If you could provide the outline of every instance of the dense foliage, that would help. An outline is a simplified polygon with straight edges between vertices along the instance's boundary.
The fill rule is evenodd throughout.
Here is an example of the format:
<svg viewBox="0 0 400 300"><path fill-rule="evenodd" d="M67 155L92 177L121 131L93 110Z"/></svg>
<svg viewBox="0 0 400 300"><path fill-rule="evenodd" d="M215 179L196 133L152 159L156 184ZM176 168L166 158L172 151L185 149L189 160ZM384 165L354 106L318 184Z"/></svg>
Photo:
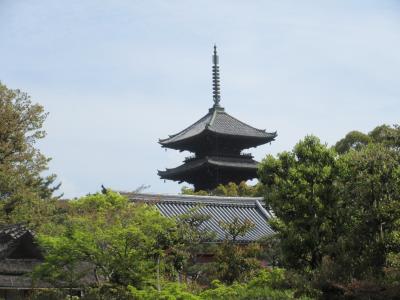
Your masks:
<svg viewBox="0 0 400 300"><path fill-rule="evenodd" d="M316 269L321 263L323 255L330 252L329 246L336 238L336 224L340 222L336 215L338 211L338 200L335 193L333 183L338 171L335 153L320 142L318 138L312 136L308 136L294 147L293 152L283 152L276 158L270 155L263 160L260 169L260 180L266 187L265 199L268 208L272 210L277 217L273 224L279 235L286 266L306 271Z"/></svg>
<svg viewBox="0 0 400 300"><path fill-rule="evenodd" d="M377 144L370 144L357 151L350 151L339 159L340 169L340 175L337 181L338 196L343 202L342 214L346 230L343 234L343 242L341 246L345 249L347 256L342 255L341 258L347 258L344 263L347 267L349 277L354 278L376 277L383 276L384 269L392 265L393 261L397 259L400 248L400 241L396 238L399 234L400 206L400 152L379 143ZM362 243L359 242L362 237Z"/></svg>
<svg viewBox="0 0 400 300"><path fill-rule="evenodd" d="M39 243L46 254L45 262L38 267L34 275L36 279L52 283L56 287L74 288L79 287L85 290L87 299L161 299L173 294L176 299L202 299L199 295L202 286L209 286L212 280L217 279L227 284L238 282L246 282L259 273L262 268L260 263L262 244L238 245L234 242L255 226L249 221L232 220L220 224L226 231L226 239L220 246L210 242L213 238L213 234L200 229L203 222L209 218L195 209L174 219L164 218L154 206L129 202L125 197L111 191L104 192L65 202L66 212L63 217L41 228L42 232L38 237ZM214 260L207 262L199 261L202 255L214 256ZM185 289L185 283L192 287Z"/></svg>
<svg viewBox="0 0 400 300"><path fill-rule="evenodd" d="M383 125L376 128L367 135L355 132L351 132L333 148L329 148L313 136L308 136L294 147L293 151L280 153L277 157L267 156L262 162L259 172L261 182L265 185L265 200L268 207L273 210L277 218L271 222L277 232L281 256L280 261L281 265L302 275L311 282L311 288L317 288L326 296L336 294L338 298L352 295L358 299L369 297L373 299L390 299L389 290L391 294L400 292L399 280L400 276L399 261L400 241L399 237L400 203L400 127ZM361 296L360 291L365 291Z"/></svg>
<svg viewBox="0 0 400 300"><path fill-rule="evenodd" d="M400 146L400 126L398 125L388 126L390 125L382 125L377 127L367 134L357 131L352 131L348 133L345 137L336 143L334 147L336 151L340 154L345 153L352 149L355 150L360 150L362 147L372 143L377 144L381 144L389 148L393 148L399 150Z"/></svg>
<svg viewBox="0 0 400 300"><path fill-rule="evenodd" d="M19 90L12 90L0 83L0 204L0 223L28 221L38 224L42 221L40 217L47 215L52 208L47 201L51 199L54 191L59 187L53 185L55 179L55 175L43 176L43 172L47 170L47 165L49 161L34 145L45 136L45 132L42 127L47 115L44 111L42 106L32 103L29 96ZM31 218L34 214L35 219Z"/></svg>
<svg viewBox="0 0 400 300"><path fill-rule="evenodd" d="M40 266L37 275L41 278L54 283L64 282L69 286L77 286L88 273L94 274L98 288L102 282L116 286L126 286L130 284L140 288L157 281L160 261L164 256L172 241L175 227L173 220L162 217L155 208L144 205L129 203L126 198L112 192L106 194L100 194L90 195L70 202L68 214L63 223L58 226L51 225L47 234L39 235L39 242L47 254L46 262Z"/></svg>

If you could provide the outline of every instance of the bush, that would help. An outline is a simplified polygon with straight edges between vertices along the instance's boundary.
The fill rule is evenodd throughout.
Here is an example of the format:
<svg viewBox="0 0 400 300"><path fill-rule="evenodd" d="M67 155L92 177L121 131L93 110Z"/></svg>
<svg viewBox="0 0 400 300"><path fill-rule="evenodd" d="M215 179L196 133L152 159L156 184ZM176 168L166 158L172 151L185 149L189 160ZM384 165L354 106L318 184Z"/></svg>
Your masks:
<svg viewBox="0 0 400 300"><path fill-rule="evenodd" d="M272 269L270 270L263 270L253 279L246 284L235 283L229 286L225 285L218 281L213 281L212 288L204 291L200 295L203 300L213 299L229 299L236 300L259 299L278 300L295 299L294 292L293 290L287 288L285 273L283 269ZM311 299L306 297L299 298L300 299Z"/></svg>
<svg viewBox="0 0 400 300"><path fill-rule="evenodd" d="M201 298L195 295L188 291L186 285L175 283L167 283L159 293L155 288L150 288L143 290L139 290L132 286L128 286L128 290L133 297L133 299L144 300L201 300Z"/></svg>

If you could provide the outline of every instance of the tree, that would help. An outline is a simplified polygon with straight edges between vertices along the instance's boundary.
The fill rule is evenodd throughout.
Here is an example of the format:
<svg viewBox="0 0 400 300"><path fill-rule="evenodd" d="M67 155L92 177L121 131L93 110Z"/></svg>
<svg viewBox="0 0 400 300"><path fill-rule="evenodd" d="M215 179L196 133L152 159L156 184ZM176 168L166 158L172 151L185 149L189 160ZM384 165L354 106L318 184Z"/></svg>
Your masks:
<svg viewBox="0 0 400 300"><path fill-rule="evenodd" d="M201 299L208 300L220 300L231 299L240 300L257 299L280 300L298 299L299 300L310 300L315 298L303 297L299 297L294 291L289 289L288 280L286 277L285 270L276 268L274 269L262 269L257 275L252 277L247 283L240 283L236 282L233 284L228 286L223 284L218 280L214 280L211 288L204 290L200 295Z"/></svg>
<svg viewBox="0 0 400 300"><path fill-rule="evenodd" d="M396 125L390 126L389 126L385 124L376 127L368 134L372 139L374 143L380 143L389 148L397 150L400 150L400 126L395 124Z"/></svg>
<svg viewBox="0 0 400 300"><path fill-rule="evenodd" d="M347 134L344 138L340 140L335 144L334 148L339 154L343 154L347 152L352 149L355 150L359 150L363 147L371 143L378 143L390 148L400 150L400 126L398 125L389 126L384 124L376 127L372 131L367 134L357 131L352 131Z"/></svg>
<svg viewBox="0 0 400 300"><path fill-rule="evenodd" d="M184 275L185 279L189 277L192 282L199 279L205 268L207 268L206 264L198 262L201 255L214 253L214 246L211 242L215 237L215 233L203 229L203 223L210 219L210 216L205 214L200 211L200 207L197 207L184 214L176 217L177 229L177 239L174 241L169 258L172 262L174 268L178 273L178 281L181 282L181 275Z"/></svg>
<svg viewBox="0 0 400 300"><path fill-rule="evenodd" d="M17 221L23 221L34 213L38 219L38 215L47 209L42 201L51 199L54 191L58 189L59 185L54 186L55 175L43 176L42 173L48 169L48 163L50 159L45 157L34 145L41 139L44 138L46 134L42 127L47 115L41 105L32 103L29 96L19 90L12 90L0 83L0 201L2 216L2 222ZM26 211L31 211L31 213L24 215Z"/></svg>
<svg viewBox="0 0 400 300"><path fill-rule="evenodd" d="M359 150L361 147L366 145L372 141L371 137L366 134L363 133L358 131L351 131L342 139L336 143L334 147L337 152L341 154L345 153L351 149Z"/></svg>
<svg viewBox="0 0 400 300"><path fill-rule="evenodd" d="M226 234L225 238L217 250L215 257L215 276L223 282L230 284L236 281L245 281L253 276L256 271L261 267L260 262L257 258L257 254L261 253L259 245L255 243L251 244L238 244L238 238L243 237L251 230L254 228L255 224L248 219L240 220L239 218L235 218L230 221L221 221L219 224Z"/></svg>
<svg viewBox="0 0 400 300"><path fill-rule="evenodd" d="M346 226L344 251L341 256L343 268L349 272L351 277L360 278L370 277L377 278L383 276L384 267L387 267L399 257L400 247L400 223L400 152L381 143L367 145L358 151L350 151L339 159L340 173L337 184L339 195L343 202L343 209L347 216L345 220Z"/></svg>
<svg viewBox="0 0 400 300"><path fill-rule="evenodd" d="M82 275L80 271L82 263L91 266L99 287L108 284L119 287L126 287L130 285L140 289L150 285L159 286L160 282L160 265L170 247L176 231L175 221L162 216L156 208L143 204L130 203L126 198L108 190L107 193L91 195L75 200L71 200L69 213L65 224L51 232L39 236L40 244L46 252L45 261L38 271L38 276L42 279L56 283L67 280L73 284L78 283Z"/></svg>
<svg viewBox="0 0 400 300"><path fill-rule="evenodd" d="M340 232L340 216L338 212L338 199L335 194L334 183L338 173L336 153L325 145L315 136L306 136L304 140L300 141L291 152L280 153L276 159L269 154L261 163L259 169L259 176L261 181L265 186L265 201L268 208L273 211L277 218L272 223L281 244L284 265L298 270L309 271L314 270L320 266L323 256L331 251L331 246Z"/></svg>
<svg viewBox="0 0 400 300"><path fill-rule="evenodd" d="M370 289L371 293L377 290L387 290L395 294L399 289L398 283L400 271L400 169L399 126L383 126L377 127L367 135L357 132L352 132L346 136L347 140L338 142L335 147L343 153L339 156L335 151L320 143L319 138L308 136L294 147L293 151L280 153L277 158L268 155L262 162L259 169L260 180L264 185L266 205L276 214L276 219L272 220L272 224L277 233L281 250L283 265L302 273L307 272L305 278L316 288L323 292L323 297L329 297L333 291L341 293L357 294Z"/></svg>

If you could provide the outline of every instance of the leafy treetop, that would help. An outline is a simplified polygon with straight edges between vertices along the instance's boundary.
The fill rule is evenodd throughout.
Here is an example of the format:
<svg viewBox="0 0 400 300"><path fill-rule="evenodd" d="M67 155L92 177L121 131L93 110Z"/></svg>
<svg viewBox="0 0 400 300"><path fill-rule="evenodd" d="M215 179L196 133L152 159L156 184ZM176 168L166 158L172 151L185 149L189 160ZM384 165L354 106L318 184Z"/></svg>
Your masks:
<svg viewBox="0 0 400 300"><path fill-rule="evenodd" d="M47 209L49 209L43 201L51 199L54 191L58 189L59 185L54 185L56 175L42 176L43 172L48 170L48 163L50 159L44 156L35 146L37 142L45 137L46 133L42 128L47 115L41 105L37 104L33 104L29 96L25 93L18 90L12 90L8 88L0 82L0 114L1 118L0 127L0 197L1 215L0 222L19 222L23 221L34 222L40 222L40 216L44 214ZM31 218L35 215L36 221Z"/></svg>

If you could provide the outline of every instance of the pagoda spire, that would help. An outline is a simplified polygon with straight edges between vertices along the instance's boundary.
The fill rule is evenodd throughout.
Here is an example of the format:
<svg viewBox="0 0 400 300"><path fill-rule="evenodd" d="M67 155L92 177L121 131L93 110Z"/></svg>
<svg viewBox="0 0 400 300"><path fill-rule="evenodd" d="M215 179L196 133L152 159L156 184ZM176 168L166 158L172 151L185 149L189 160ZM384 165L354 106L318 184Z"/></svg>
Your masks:
<svg viewBox="0 0 400 300"><path fill-rule="evenodd" d="M216 45L214 45L213 61L212 73L213 85L213 95L214 107L220 107L219 103L221 98L220 95L220 84L219 65L219 59L217 53Z"/></svg>

